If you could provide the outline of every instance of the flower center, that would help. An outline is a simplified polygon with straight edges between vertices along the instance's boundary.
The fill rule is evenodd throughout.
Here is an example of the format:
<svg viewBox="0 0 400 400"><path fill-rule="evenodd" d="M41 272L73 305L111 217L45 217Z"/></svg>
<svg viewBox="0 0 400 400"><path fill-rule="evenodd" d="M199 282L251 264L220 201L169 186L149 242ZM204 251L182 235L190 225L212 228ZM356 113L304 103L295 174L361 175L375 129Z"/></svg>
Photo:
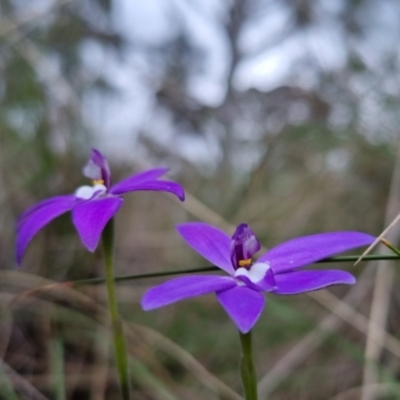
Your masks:
<svg viewBox="0 0 400 400"><path fill-rule="evenodd" d="M257 252L260 248L260 244L255 235L250 229L247 224L242 223L238 225L232 237L230 245L230 253L232 264L235 270L242 268L250 269L252 265L252 260L253 254Z"/></svg>
<svg viewBox="0 0 400 400"><path fill-rule="evenodd" d="M78 188L75 192L75 196L78 198L86 200L103 195L107 192L107 187L102 184L96 183L92 186L85 185Z"/></svg>
<svg viewBox="0 0 400 400"><path fill-rule="evenodd" d="M237 269L234 275L240 286L245 285L256 290L268 291L272 291L276 286L274 275L272 269L268 263L261 262L257 262L248 269L242 267Z"/></svg>
<svg viewBox="0 0 400 400"><path fill-rule="evenodd" d="M99 179L97 180L93 180L92 182L93 186L98 185L104 185L104 181L103 179Z"/></svg>
<svg viewBox="0 0 400 400"><path fill-rule="evenodd" d="M266 263L254 263L249 269L241 268L237 269L235 272L235 277L242 276L246 276L251 282L256 283L262 280L270 268L270 265Z"/></svg>
<svg viewBox="0 0 400 400"><path fill-rule="evenodd" d="M239 266L244 268L247 267L251 267L252 263L252 259L250 258L248 259L243 259L238 261Z"/></svg>

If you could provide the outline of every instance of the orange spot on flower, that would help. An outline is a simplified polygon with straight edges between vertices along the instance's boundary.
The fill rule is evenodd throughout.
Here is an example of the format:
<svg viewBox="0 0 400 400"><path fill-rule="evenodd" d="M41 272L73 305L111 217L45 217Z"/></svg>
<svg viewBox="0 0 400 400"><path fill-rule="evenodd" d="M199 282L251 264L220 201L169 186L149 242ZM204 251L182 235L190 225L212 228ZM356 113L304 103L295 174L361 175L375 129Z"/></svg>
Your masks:
<svg viewBox="0 0 400 400"><path fill-rule="evenodd" d="M250 257L249 259L241 260L240 259L238 263L240 267L249 267L251 265L252 261L252 260Z"/></svg>

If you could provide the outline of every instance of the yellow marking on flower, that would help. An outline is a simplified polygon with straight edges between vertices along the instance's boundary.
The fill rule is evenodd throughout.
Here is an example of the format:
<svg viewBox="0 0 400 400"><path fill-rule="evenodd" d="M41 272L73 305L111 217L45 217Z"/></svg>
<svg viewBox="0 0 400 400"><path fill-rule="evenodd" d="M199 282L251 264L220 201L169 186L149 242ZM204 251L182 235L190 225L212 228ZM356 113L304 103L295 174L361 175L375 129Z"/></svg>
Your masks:
<svg viewBox="0 0 400 400"><path fill-rule="evenodd" d="M93 185L104 185L104 180L100 179L96 180L94 180L92 181Z"/></svg>
<svg viewBox="0 0 400 400"><path fill-rule="evenodd" d="M252 260L250 257L249 259L241 260L240 259L238 263L240 267L249 267L251 265L252 261Z"/></svg>

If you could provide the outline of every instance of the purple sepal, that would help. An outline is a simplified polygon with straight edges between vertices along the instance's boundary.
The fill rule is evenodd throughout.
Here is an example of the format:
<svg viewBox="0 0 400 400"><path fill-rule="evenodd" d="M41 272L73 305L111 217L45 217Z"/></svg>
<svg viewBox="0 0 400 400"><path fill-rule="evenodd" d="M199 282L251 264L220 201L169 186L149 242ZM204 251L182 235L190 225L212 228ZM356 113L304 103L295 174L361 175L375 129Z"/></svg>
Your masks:
<svg viewBox="0 0 400 400"><path fill-rule="evenodd" d="M40 209L51 205L57 203L67 203L72 202L72 205L75 199L75 195L64 195L60 196L57 196L46 199L37 203L29 208L23 213L19 216L17 223L17 229L23 223L26 218L33 214Z"/></svg>
<svg viewBox="0 0 400 400"><path fill-rule="evenodd" d="M297 271L284 273L275 275L276 288L273 292L280 295L291 295L318 290L334 285L342 284L353 285L356 281L355 277L346 271L336 270L307 270L305 271Z"/></svg>
<svg viewBox="0 0 400 400"><path fill-rule="evenodd" d="M150 289L146 292L141 301L142 308L147 311L171 304L177 301L192 297L201 295L217 291L229 289L237 284L234 279L230 277L212 276L203 275L201 276L195 276L176 278Z"/></svg>
<svg viewBox="0 0 400 400"><path fill-rule="evenodd" d="M230 244L231 238L222 231L217 228L205 223L197 222L193 222L177 225L176 228L179 233L186 242L191 247L214 265L222 269L232 276L235 272L230 259Z"/></svg>
<svg viewBox="0 0 400 400"><path fill-rule="evenodd" d="M80 203L73 208L72 213L72 219L74 224L83 243L89 251L94 251L98 244L103 230L108 221L112 218L123 204L123 199L118 197L107 197L101 198L93 199Z"/></svg>
<svg viewBox="0 0 400 400"><path fill-rule="evenodd" d="M359 247L371 244L375 239L374 237L364 233L348 231L346 232L336 232L317 234L296 238L283 243L275 247L263 255L257 260L260 262L266 262L270 264L275 274L281 273L302 267L328 257Z"/></svg>
<svg viewBox="0 0 400 400"><path fill-rule="evenodd" d="M149 181L141 183L133 184L130 187L126 186L123 192L121 192L118 190L113 190L113 194L121 194L134 191L158 191L169 192L175 195L182 201L184 201L185 197L184 191L181 185L174 182L168 181L155 180L153 181Z"/></svg>
<svg viewBox="0 0 400 400"><path fill-rule="evenodd" d="M36 233L55 218L72 209L76 203L75 196L71 195L64 196L59 196L50 198L38 203L26 211L20 218L17 224L17 236L16 255L17 263L20 264L28 244Z"/></svg>
<svg viewBox="0 0 400 400"><path fill-rule="evenodd" d="M239 330L243 333L249 332L257 321L263 310L265 301L263 295L259 292L251 289L245 286L236 286L230 289L216 293L218 300L231 318Z"/></svg>
<svg viewBox="0 0 400 400"><path fill-rule="evenodd" d="M156 180L163 175L170 169L167 168L157 168L153 169L134 174L120 181L111 187L110 192L111 194L120 195L130 191L132 186L146 182Z"/></svg>

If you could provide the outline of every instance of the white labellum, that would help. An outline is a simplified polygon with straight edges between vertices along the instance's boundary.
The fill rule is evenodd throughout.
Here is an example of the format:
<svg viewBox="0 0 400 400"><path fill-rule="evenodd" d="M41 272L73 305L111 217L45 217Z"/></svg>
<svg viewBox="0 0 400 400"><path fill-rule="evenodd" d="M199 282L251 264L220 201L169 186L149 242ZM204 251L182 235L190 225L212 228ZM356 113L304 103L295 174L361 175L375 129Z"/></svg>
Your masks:
<svg viewBox="0 0 400 400"><path fill-rule="evenodd" d="M75 192L75 196L81 199L83 199L87 200L93 197L93 196L97 191L97 196L105 193L107 189L104 185L100 184L97 184L93 186L87 186L87 185L79 187Z"/></svg>
<svg viewBox="0 0 400 400"><path fill-rule="evenodd" d="M248 277L251 282L256 283L262 280L265 276L267 272L270 268L270 264L264 263L259 262L261 263L256 263L248 270L244 268L238 268L235 272L235 277L241 276L245 276Z"/></svg>

